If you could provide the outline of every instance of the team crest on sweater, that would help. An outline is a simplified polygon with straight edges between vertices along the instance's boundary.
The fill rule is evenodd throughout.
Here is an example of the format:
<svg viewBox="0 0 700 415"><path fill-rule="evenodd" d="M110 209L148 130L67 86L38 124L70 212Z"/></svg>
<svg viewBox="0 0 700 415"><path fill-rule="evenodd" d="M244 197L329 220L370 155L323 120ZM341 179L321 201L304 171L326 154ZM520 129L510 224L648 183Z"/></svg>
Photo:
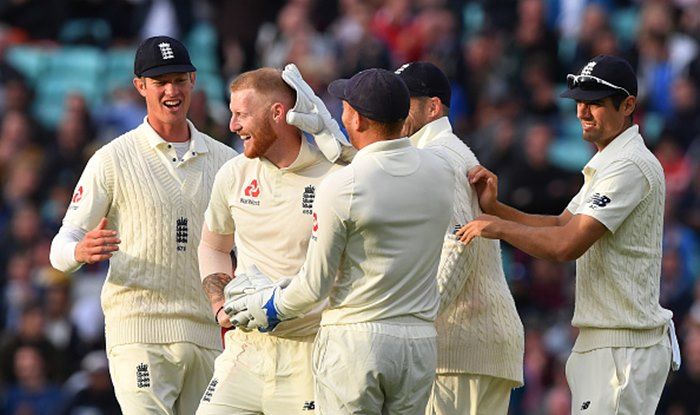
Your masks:
<svg viewBox="0 0 700 415"><path fill-rule="evenodd" d="M185 217L179 217L176 222L176 237L177 251L182 252L186 251L186 247L188 240L188 219Z"/></svg>
<svg viewBox="0 0 700 415"><path fill-rule="evenodd" d="M302 214L312 215L313 204L315 199L315 185L309 185L305 187L302 197Z"/></svg>
<svg viewBox="0 0 700 415"><path fill-rule="evenodd" d="M151 382L150 377L149 368L148 364L144 363L139 363L136 368L136 383L138 388L148 388L151 386Z"/></svg>

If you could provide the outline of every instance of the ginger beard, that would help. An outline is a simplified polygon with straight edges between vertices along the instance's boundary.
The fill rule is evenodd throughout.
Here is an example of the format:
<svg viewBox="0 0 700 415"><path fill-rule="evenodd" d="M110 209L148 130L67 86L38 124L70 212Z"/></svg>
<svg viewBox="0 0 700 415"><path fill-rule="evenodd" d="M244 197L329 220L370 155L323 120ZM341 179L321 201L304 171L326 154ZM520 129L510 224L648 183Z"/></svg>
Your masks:
<svg viewBox="0 0 700 415"><path fill-rule="evenodd" d="M231 93L231 99L230 108L232 115L230 126L230 130L240 136L244 146L244 155L249 158L255 158L265 156L276 140L278 139L272 124L273 120L271 103L266 101L252 89L247 88L242 90L238 90Z"/></svg>

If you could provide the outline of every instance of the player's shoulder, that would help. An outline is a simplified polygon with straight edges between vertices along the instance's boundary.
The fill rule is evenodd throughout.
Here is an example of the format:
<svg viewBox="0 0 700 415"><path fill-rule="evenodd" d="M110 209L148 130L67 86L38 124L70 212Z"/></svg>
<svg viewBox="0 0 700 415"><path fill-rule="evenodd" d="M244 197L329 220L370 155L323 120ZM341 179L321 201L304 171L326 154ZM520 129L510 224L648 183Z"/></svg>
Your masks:
<svg viewBox="0 0 700 415"><path fill-rule="evenodd" d="M341 192L345 189L352 186L355 180L355 166L351 164L344 166L334 164L328 174L325 176L320 185L322 188L331 190L333 192Z"/></svg>
<svg viewBox="0 0 700 415"><path fill-rule="evenodd" d="M199 136L207 147L209 151L213 152L213 154L219 154L228 159L235 157L238 153L234 149L227 145L221 142L202 132L198 132Z"/></svg>
<svg viewBox="0 0 700 415"><path fill-rule="evenodd" d="M424 148L440 154L449 160L452 165L456 167L469 169L479 164L477 159L472 150L458 137L451 133L449 134L444 134L430 143Z"/></svg>

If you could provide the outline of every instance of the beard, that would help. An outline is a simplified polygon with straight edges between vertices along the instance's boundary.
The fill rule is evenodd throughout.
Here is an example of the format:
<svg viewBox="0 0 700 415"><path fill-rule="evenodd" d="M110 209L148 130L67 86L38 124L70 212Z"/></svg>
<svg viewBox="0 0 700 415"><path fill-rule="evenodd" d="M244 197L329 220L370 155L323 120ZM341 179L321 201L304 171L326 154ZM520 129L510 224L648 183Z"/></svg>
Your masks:
<svg viewBox="0 0 700 415"><path fill-rule="evenodd" d="M260 127L255 129L250 133L250 137L244 144L244 152L245 156L252 159L265 156L267 152L277 139L277 137L272 127L270 120L265 118L260 121Z"/></svg>

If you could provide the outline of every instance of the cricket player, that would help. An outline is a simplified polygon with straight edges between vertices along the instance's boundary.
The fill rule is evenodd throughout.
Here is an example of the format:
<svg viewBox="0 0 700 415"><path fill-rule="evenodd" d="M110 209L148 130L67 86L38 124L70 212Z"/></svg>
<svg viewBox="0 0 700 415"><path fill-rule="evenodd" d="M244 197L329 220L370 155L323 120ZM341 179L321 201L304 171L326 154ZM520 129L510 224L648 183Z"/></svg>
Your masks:
<svg viewBox="0 0 700 415"><path fill-rule="evenodd" d="M524 331L503 272L499 241L480 238L467 246L460 243L450 232L444 241L437 278L440 295L440 313L436 322L438 351L437 374L425 414L507 415L511 388L523 385ZM453 132L448 118L451 90L449 80L437 66L428 62L414 62L403 65L395 72L405 81L411 96L409 114L404 125L403 135L408 136L414 146L442 152L449 159L455 178L454 205L449 228L467 223L481 214L476 193L466 180L468 171L479 164L473 153Z"/></svg>
<svg viewBox="0 0 700 415"><path fill-rule="evenodd" d="M212 319L208 301L200 286L196 252L202 227L204 213L216 173L223 164L236 155L233 150L200 132L186 118L195 81L195 69L183 44L171 37L159 36L144 40L136 51L133 84L146 101L147 115L142 124L99 149L89 161L79 181L60 230L52 242L50 257L52 265L63 272L74 272L83 264L109 260L110 264L101 297L105 320L106 346L115 393L124 414L193 414L212 374L214 361L221 349L218 327Z"/></svg>
<svg viewBox="0 0 700 415"><path fill-rule="evenodd" d="M234 275L230 255L234 245L237 249L236 281L252 267L257 267L274 281L297 274L303 264L313 223L313 210L319 185L324 177L341 166L333 163L349 145L323 104L304 81L294 65L288 65L284 72L271 68L262 68L239 75L230 86L231 131L237 133L244 141L244 157L238 157L225 164L217 175L205 217L205 224L199 249L202 284L210 299L212 310L223 327L230 327L228 316L223 311L224 289ZM216 361L214 374L196 414L307 414L315 408L311 362L314 338L318 330L321 311L325 303L319 301L318 305L303 318L281 324L274 333L228 331L225 336L225 350ZM309 144L296 124L314 133L315 144Z"/></svg>
<svg viewBox="0 0 700 415"><path fill-rule="evenodd" d="M394 73L381 69L367 69L348 79L336 80L329 85L329 92L343 101L343 121L352 143L359 151L349 165L327 176L319 187L313 215L313 228L305 263L286 288L278 286L261 290L227 305L227 310L239 328L270 330L282 328L286 319L303 315L330 295L329 307L323 311L320 330L315 341L313 368L315 379L316 410L322 414L423 414L434 378L437 353L434 322L439 306L436 277L442 243L452 212L453 174L448 162L435 153L414 148L401 133L411 103L406 85ZM265 364L272 364L274 357L270 355Z"/></svg>
<svg viewBox="0 0 700 415"><path fill-rule="evenodd" d="M561 96L576 100L577 112L583 131L583 139L595 145L598 151L583 169L584 185L559 217L526 214L497 201L497 177L481 166L469 172L470 181L475 184L483 210L488 213L465 225L458 233L467 243L477 236L502 239L533 256L558 261L576 260L576 296L573 323L580 331L566 366L567 381L572 391L572 414L654 414L670 367L678 368L680 362L671 313L659 305L659 295L665 186L663 171L658 161L646 147L632 116L636 106L637 77L627 61L619 57L600 55L588 62L578 75L567 75L568 89Z"/></svg>

